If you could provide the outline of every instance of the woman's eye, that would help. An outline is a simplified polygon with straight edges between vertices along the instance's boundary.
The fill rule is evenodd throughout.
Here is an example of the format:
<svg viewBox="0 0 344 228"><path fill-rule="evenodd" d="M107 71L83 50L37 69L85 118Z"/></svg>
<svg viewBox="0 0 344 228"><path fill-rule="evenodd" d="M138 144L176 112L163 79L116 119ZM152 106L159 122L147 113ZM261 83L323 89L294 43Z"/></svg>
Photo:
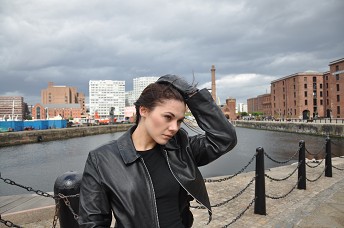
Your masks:
<svg viewBox="0 0 344 228"><path fill-rule="evenodd" d="M165 117L167 120L171 120L173 118L170 116L166 116Z"/></svg>

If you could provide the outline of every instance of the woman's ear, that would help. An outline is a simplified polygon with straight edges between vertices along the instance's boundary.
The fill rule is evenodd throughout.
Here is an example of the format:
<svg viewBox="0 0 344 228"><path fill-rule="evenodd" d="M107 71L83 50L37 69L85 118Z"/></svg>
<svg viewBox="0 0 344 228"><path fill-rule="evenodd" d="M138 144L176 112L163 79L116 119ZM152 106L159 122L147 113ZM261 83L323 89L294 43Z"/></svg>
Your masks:
<svg viewBox="0 0 344 228"><path fill-rule="evenodd" d="M140 105L139 110L141 117L146 117L149 111L146 107L141 106Z"/></svg>

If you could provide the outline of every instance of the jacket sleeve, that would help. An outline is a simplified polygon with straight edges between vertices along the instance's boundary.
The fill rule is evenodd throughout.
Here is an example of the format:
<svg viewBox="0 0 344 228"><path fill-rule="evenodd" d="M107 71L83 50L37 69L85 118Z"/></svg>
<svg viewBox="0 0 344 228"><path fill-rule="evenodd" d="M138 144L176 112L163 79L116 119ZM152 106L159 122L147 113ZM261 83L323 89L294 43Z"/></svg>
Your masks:
<svg viewBox="0 0 344 228"><path fill-rule="evenodd" d="M234 148L237 142L236 132L234 127L227 119L219 107L215 103L211 95L207 89L202 89L187 100L186 102L189 108L196 120L198 125L205 133L201 135L190 136L190 147L196 162L198 166L206 165Z"/></svg>
<svg viewBox="0 0 344 228"><path fill-rule="evenodd" d="M107 195L102 186L97 168L96 156L90 151L86 162L81 184L80 191L79 213L79 217L78 222L80 228L106 227L110 227L112 218L111 213L109 202Z"/></svg>

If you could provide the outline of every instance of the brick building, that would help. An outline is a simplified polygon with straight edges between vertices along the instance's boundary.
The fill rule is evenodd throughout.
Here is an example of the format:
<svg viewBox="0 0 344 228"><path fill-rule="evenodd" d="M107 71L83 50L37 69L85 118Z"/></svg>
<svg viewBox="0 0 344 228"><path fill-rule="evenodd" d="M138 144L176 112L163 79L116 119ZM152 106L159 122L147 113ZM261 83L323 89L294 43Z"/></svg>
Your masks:
<svg viewBox="0 0 344 228"><path fill-rule="evenodd" d="M306 119L318 117L324 117L325 114L324 109L323 82L323 73L316 72L312 71L305 71L307 72L297 73L275 80L271 82L271 93L272 113L275 118L299 118Z"/></svg>
<svg viewBox="0 0 344 228"><path fill-rule="evenodd" d="M256 96L255 98L251 98L247 99L247 103L248 113L258 112L258 102L257 104L258 100Z"/></svg>
<svg viewBox="0 0 344 228"><path fill-rule="evenodd" d="M23 97L19 96L0 96L0 118L1 120L10 119L14 119L23 120L25 115L25 109L26 103L25 105Z"/></svg>
<svg viewBox="0 0 344 228"><path fill-rule="evenodd" d="M77 118L81 118L83 113L82 114L82 110L79 105L80 104L48 104L44 105L40 104L36 104L33 108L32 111L32 115L33 119L47 119L57 117L61 117L62 119Z"/></svg>
<svg viewBox="0 0 344 228"><path fill-rule="evenodd" d="M326 117L330 118L344 118L344 58L329 62L330 71L324 74L324 91L325 107Z"/></svg>
<svg viewBox="0 0 344 228"><path fill-rule="evenodd" d="M247 99L248 114L249 113L259 112L263 113L264 116L272 116L271 101L271 95L270 93L268 94L263 94L256 97Z"/></svg>
<svg viewBox="0 0 344 228"><path fill-rule="evenodd" d="M232 98L228 98L227 100L226 98L226 104L221 108L224 114L229 116L230 121L231 120L233 120L237 119L236 110L236 99Z"/></svg>
<svg viewBox="0 0 344 228"><path fill-rule="evenodd" d="M85 97L83 93L79 93L75 87L61 86L55 86L53 82L49 82L48 84L48 88L41 91L41 101L42 105L51 104L79 104L79 105L82 110L82 112L86 112L85 103Z"/></svg>
<svg viewBox="0 0 344 228"><path fill-rule="evenodd" d="M85 97L83 93L79 93L75 87L61 86L55 86L53 82L48 82L48 88L41 91L41 103L36 104L32 109L32 115L33 119L45 119L60 116L64 119L73 118L81 118L81 114L82 115L86 113L85 102Z"/></svg>

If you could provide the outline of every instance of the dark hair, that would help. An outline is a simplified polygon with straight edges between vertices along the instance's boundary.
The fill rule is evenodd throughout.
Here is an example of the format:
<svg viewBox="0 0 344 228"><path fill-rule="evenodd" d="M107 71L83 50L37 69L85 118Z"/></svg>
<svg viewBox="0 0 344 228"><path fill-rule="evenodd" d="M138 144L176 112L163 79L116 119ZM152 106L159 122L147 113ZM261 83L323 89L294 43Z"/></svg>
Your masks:
<svg viewBox="0 0 344 228"><path fill-rule="evenodd" d="M163 103L165 99L166 100L174 99L185 103L183 96L172 86L168 84L151 83L143 91L138 99L134 104L136 109L136 124L137 126L139 122L141 117L140 115L139 108L142 106L148 108L149 110L153 110L157 105Z"/></svg>

